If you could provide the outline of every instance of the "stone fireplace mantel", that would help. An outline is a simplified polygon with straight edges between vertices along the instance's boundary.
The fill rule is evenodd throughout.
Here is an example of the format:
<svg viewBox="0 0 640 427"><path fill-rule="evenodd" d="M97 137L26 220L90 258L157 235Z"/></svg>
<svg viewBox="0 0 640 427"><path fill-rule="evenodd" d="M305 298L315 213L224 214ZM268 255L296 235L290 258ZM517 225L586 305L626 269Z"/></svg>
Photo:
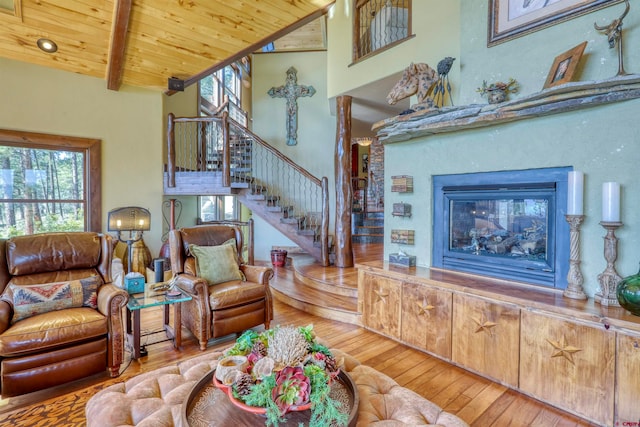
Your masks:
<svg viewBox="0 0 640 427"><path fill-rule="evenodd" d="M490 126L582 109L633 99L640 98L640 75L633 74L600 81L572 82L521 97L515 100L498 104L474 104L463 106L445 107L441 109L417 111L413 113L388 118L374 124L372 130L377 133L378 139L384 144L407 141L414 138Z"/></svg>

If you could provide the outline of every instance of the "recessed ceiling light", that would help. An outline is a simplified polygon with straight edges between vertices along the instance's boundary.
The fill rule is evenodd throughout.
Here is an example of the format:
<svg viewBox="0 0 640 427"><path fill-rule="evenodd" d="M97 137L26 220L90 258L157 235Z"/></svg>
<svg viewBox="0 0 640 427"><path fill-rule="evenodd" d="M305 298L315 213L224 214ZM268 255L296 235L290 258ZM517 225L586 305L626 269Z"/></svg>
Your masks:
<svg viewBox="0 0 640 427"><path fill-rule="evenodd" d="M37 46L43 51L48 53L52 53L56 52L58 48L56 43L49 39L45 38L41 38L37 40Z"/></svg>

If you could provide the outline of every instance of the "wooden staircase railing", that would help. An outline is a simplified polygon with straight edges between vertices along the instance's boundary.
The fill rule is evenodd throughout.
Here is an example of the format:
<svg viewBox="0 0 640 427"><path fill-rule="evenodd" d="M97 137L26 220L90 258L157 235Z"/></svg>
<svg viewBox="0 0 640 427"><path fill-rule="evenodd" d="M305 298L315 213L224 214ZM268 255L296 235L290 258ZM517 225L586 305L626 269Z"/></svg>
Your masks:
<svg viewBox="0 0 640 427"><path fill-rule="evenodd" d="M168 115L167 178L167 187L176 187L176 172L208 172L221 174L221 186L237 189L245 189L250 194L246 197L264 198L268 210L281 211L283 216L282 223L296 223L302 234L311 235L315 244L320 247L320 261L325 267L329 265L329 204L328 181L326 177L317 178L247 129L229 117L227 112L223 111L222 115L215 117L176 117L172 114Z"/></svg>

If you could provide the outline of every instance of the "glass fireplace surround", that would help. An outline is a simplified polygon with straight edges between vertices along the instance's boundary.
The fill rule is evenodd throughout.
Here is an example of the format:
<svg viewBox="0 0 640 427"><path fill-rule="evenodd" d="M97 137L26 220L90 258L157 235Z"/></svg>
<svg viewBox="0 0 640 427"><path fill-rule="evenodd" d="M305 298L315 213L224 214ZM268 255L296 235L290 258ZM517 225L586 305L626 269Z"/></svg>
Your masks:
<svg viewBox="0 0 640 427"><path fill-rule="evenodd" d="M568 269L569 228L564 218L566 202L567 172L572 168L550 168L519 171L507 171L454 175L434 176L434 232L433 266L559 288L565 288Z"/></svg>

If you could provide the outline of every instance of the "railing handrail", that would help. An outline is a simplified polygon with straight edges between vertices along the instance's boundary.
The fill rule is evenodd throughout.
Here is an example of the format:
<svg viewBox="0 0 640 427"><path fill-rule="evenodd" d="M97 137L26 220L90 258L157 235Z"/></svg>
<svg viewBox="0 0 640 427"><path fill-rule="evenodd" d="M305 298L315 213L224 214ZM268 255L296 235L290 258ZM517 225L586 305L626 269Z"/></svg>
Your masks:
<svg viewBox="0 0 640 427"><path fill-rule="evenodd" d="M236 129L248 137L265 151L279 160L301 176L320 189L321 217L321 225L319 229L319 236L322 262L324 266L329 266L329 198L328 181L326 177L318 178L272 146L267 143L244 126L229 116L226 110L217 116L189 117L176 117L171 112L168 116L167 134L168 142L167 152L168 156L167 163L168 187L175 187L176 163L175 123L214 123L221 128L224 143L222 147L223 160L222 165L222 185L229 188L232 184L230 153L231 128Z"/></svg>
<svg viewBox="0 0 640 427"><path fill-rule="evenodd" d="M240 124L229 116L227 119L231 125L241 129L255 140L267 150L289 165L298 172L315 183L316 185L321 186L321 179L314 176L308 171L297 164L292 160L272 146L267 143L251 131ZM177 117L173 116L173 123L186 122L223 122L223 117Z"/></svg>

